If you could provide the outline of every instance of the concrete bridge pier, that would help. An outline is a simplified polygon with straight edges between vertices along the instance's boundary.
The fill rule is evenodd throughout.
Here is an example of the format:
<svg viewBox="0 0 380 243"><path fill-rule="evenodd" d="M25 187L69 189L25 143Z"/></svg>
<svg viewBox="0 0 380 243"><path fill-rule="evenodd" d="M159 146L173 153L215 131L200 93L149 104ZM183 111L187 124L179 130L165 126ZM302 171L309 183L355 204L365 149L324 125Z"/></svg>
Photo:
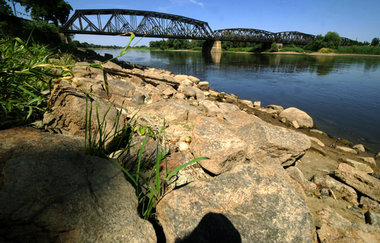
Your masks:
<svg viewBox="0 0 380 243"><path fill-rule="evenodd" d="M207 40L206 40L203 46L202 51L204 53L220 53L222 52L222 48L221 41Z"/></svg>

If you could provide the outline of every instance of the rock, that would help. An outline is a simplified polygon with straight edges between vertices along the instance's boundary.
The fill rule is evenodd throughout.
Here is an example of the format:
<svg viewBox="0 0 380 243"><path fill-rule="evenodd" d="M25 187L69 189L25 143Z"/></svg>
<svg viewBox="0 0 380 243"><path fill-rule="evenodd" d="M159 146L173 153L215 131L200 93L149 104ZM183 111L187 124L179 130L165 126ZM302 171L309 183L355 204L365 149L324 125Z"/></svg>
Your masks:
<svg viewBox="0 0 380 243"><path fill-rule="evenodd" d="M196 77L192 76L188 76L188 80L189 78L193 83L197 85L198 84L200 83L200 79Z"/></svg>
<svg viewBox="0 0 380 243"><path fill-rule="evenodd" d="M178 90L184 94L186 98L192 98L190 97L196 98L196 93L194 89L192 87L186 86L181 85Z"/></svg>
<svg viewBox="0 0 380 243"><path fill-rule="evenodd" d="M240 111L240 109L237 105L229 103L219 102L218 105L220 109L223 113L233 113L237 111Z"/></svg>
<svg viewBox="0 0 380 243"><path fill-rule="evenodd" d="M214 174L219 174L229 170L238 163L245 161L245 159L247 144L232 134L228 132L228 127L220 123L217 118L197 117L194 122L194 129L192 135L192 143L190 144L190 148L195 157L207 157L211 159L198 162L202 167Z"/></svg>
<svg viewBox="0 0 380 243"><path fill-rule="evenodd" d="M176 95L176 91L173 87L169 86L167 87L163 90L163 94L168 97L170 97L174 95L175 93Z"/></svg>
<svg viewBox="0 0 380 243"><path fill-rule="evenodd" d="M318 139L314 137L310 136L307 137L314 143L317 144L321 147L325 147L325 144Z"/></svg>
<svg viewBox="0 0 380 243"><path fill-rule="evenodd" d="M117 71L122 71L122 67L113 62L109 61L101 65L105 68Z"/></svg>
<svg viewBox="0 0 380 243"><path fill-rule="evenodd" d="M327 175L323 175L325 176L314 176L312 180L319 188L324 189L324 188L331 189L334 193L334 194L338 199L342 199L355 205L358 205L358 197L356 191L352 188L338 181Z"/></svg>
<svg viewBox="0 0 380 243"><path fill-rule="evenodd" d="M324 132L316 129L310 129L310 132L322 135L326 136L328 135Z"/></svg>
<svg viewBox="0 0 380 243"><path fill-rule="evenodd" d="M3 171L4 175L4 185L0 191L0 241L15 242L156 242L155 232L152 225L147 221L141 219L137 213L137 200L134 189L126 180L120 169L109 160L85 155L74 152L62 152L58 154L50 153L38 153L34 155L17 157L7 161Z"/></svg>
<svg viewBox="0 0 380 243"><path fill-rule="evenodd" d="M294 163L294 161L305 153L310 147L311 143L307 136L300 133L295 132L288 129L261 122L255 122L255 123L242 126L236 131L239 138L248 144L248 158L257 161L264 161L268 158L276 158L284 166L288 166Z"/></svg>
<svg viewBox="0 0 380 243"><path fill-rule="evenodd" d="M85 97L82 93L67 91L63 91L58 96L52 108L52 112L45 112L43 120L44 126L49 128L58 129L65 134L80 135L84 136L85 129L86 101ZM92 114L91 121L92 129L95 129L97 126L96 103L97 105L100 119L102 119L109 108L106 118L105 132L110 132L113 124L117 117L118 112L116 108L99 98L93 97L88 99L88 109L89 111L92 103ZM121 127L124 123L124 117L121 115L119 123Z"/></svg>
<svg viewBox="0 0 380 243"><path fill-rule="evenodd" d="M293 166L288 168L287 167L286 171L290 176L292 178L301 185L303 189L308 191L311 192L312 192L317 189L317 187L314 183L307 180L304 176L302 172L296 167Z"/></svg>
<svg viewBox="0 0 380 243"><path fill-rule="evenodd" d="M222 112L222 110L217 106L215 102L208 100L204 100L199 103L204 109L207 114L212 116L216 116L217 114Z"/></svg>
<svg viewBox="0 0 380 243"><path fill-rule="evenodd" d="M362 243L371 242L378 242L380 239L379 235L380 231L379 229L372 226L359 223L353 224L348 220L332 210L332 209L327 207L327 208L317 211L317 219L318 223L315 224L320 228L316 230L320 241L321 242L358 242Z"/></svg>
<svg viewBox="0 0 380 243"><path fill-rule="evenodd" d="M175 75L174 78L177 82L180 82L185 79L188 79L189 76L187 75Z"/></svg>
<svg viewBox="0 0 380 243"><path fill-rule="evenodd" d="M250 100L240 100L240 104L241 103L251 108L255 107L253 106L253 102Z"/></svg>
<svg viewBox="0 0 380 243"><path fill-rule="evenodd" d="M362 208L364 211L369 210L376 211L374 212L380 213L380 204L377 202L367 197L363 196L361 196L360 200L360 204Z"/></svg>
<svg viewBox="0 0 380 243"><path fill-rule="evenodd" d="M380 152L378 152L375 156L375 158L380 158Z"/></svg>
<svg viewBox="0 0 380 243"><path fill-rule="evenodd" d="M373 166L377 166L376 163L375 159L371 157L359 157L359 158Z"/></svg>
<svg viewBox="0 0 380 243"><path fill-rule="evenodd" d="M276 111L278 111L279 114L281 112L285 109L281 106L277 105L268 105L267 108L272 109Z"/></svg>
<svg viewBox="0 0 380 243"><path fill-rule="evenodd" d="M209 87L209 82L205 81L201 81L203 82L199 82L197 86L198 86L199 89L204 91L208 91L210 86Z"/></svg>
<svg viewBox="0 0 380 243"><path fill-rule="evenodd" d="M337 170L334 173L334 175L347 184L351 186L360 192L379 202L380 202L380 180L377 179L344 163L340 163Z"/></svg>
<svg viewBox="0 0 380 243"><path fill-rule="evenodd" d="M185 79L181 81L181 85L185 86L186 87L192 87L193 86L193 82L189 79Z"/></svg>
<svg viewBox="0 0 380 243"><path fill-rule="evenodd" d="M313 224L303 197L298 194L288 180L283 170L277 170L259 165L255 166L242 164L234 167L232 171L202 182L194 182L170 193L163 198L157 206L158 219L163 228L167 242L178 242L182 240L186 242L311 242L313 237Z"/></svg>
<svg viewBox="0 0 380 243"><path fill-rule="evenodd" d="M197 88L197 87L193 87L191 88L195 91L196 97L196 99L199 101L205 100L205 96L204 92Z"/></svg>
<svg viewBox="0 0 380 243"><path fill-rule="evenodd" d="M180 142L178 146L180 152L181 151L188 151L189 150L189 146L188 143L184 142Z"/></svg>
<svg viewBox="0 0 380 243"><path fill-rule="evenodd" d="M292 120L294 121L291 121L291 125L295 128L297 129L300 128L300 127L297 121L296 120Z"/></svg>
<svg viewBox="0 0 380 243"><path fill-rule="evenodd" d="M144 85L144 81L139 77L135 76L132 76L129 80L130 83L136 86L142 87Z"/></svg>
<svg viewBox="0 0 380 243"><path fill-rule="evenodd" d="M145 100L145 96L144 95L140 93L137 93L133 95L132 98L132 102L137 105L143 105Z"/></svg>
<svg viewBox="0 0 380 243"><path fill-rule="evenodd" d="M357 149L357 152L365 152L366 151L364 145L360 144L356 144L358 145L354 145L353 147L356 151Z"/></svg>
<svg viewBox="0 0 380 243"><path fill-rule="evenodd" d="M353 149L347 147L341 146L336 146L336 149L344 152L355 154L357 154L357 151Z"/></svg>
<svg viewBox="0 0 380 243"><path fill-rule="evenodd" d="M261 107L261 101L254 101L253 104L254 107Z"/></svg>
<svg viewBox="0 0 380 243"><path fill-rule="evenodd" d="M312 128L313 126L313 121L311 117L305 112L293 107L291 107L284 110L279 114L280 118L285 118L289 121L297 121L297 122L300 126L301 127Z"/></svg>
<svg viewBox="0 0 380 243"><path fill-rule="evenodd" d="M341 160L341 161L346 163L351 166L363 172L368 173L372 173L374 172L371 167L370 167L367 165L356 161L351 159L345 158L339 160Z"/></svg>
<svg viewBox="0 0 380 243"><path fill-rule="evenodd" d="M366 223L380 227L380 214L378 214L370 210L368 210L365 214Z"/></svg>

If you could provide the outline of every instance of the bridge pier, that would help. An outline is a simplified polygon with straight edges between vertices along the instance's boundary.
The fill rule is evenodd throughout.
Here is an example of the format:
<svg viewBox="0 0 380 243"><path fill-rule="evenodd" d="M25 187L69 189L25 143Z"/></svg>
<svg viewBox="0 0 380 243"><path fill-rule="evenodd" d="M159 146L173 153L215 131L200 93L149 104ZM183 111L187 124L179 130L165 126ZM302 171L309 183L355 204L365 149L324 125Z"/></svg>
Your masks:
<svg viewBox="0 0 380 243"><path fill-rule="evenodd" d="M222 52L222 48L221 41L207 40L206 40L203 46L202 51L204 53L208 53L206 54L213 53L220 53Z"/></svg>

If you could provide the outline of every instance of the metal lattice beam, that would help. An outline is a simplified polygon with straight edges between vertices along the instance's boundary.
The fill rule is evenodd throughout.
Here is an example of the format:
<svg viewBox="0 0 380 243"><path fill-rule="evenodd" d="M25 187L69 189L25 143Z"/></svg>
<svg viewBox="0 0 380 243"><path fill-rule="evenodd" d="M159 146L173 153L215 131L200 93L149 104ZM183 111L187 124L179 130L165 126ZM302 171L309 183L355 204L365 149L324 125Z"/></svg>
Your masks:
<svg viewBox="0 0 380 243"><path fill-rule="evenodd" d="M255 29L241 28L223 29L212 31L207 22L202 21L177 15L149 11L114 9L95 9L93 10L76 10L74 14L63 27L62 33L82 34L113 35L120 35L129 32L133 32L136 36L145 37L210 40L233 41L264 42L269 43L275 42L279 43L306 44L312 42L316 36L295 31L288 31L275 33L263 30ZM341 45L350 45L354 42L347 38L342 38Z"/></svg>
<svg viewBox="0 0 380 243"><path fill-rule="evenodd" d="M177 15L148 11L132 10L110 9L99 9L97 10L76 10L74 14L63 27L62 32L66 33L83 34L114 35L120 35L128 32L132 32L137 36L186 39L213 39L213 32L207 22L197 20Z"/></svg>

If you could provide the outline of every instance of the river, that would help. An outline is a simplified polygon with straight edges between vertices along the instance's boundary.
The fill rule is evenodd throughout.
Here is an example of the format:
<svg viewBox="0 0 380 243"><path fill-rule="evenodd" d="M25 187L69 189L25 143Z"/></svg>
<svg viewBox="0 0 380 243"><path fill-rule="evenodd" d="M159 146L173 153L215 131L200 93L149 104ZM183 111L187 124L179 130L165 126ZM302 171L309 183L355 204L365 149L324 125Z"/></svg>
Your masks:
<svg viewBox="0 0 380 243"><path fill-rule="evenodd" d="M209 82L211 88L228 93L234 93L242 99L257 100L261 101L263 106L274 104L280 105L285 108L293 106L305 111L312 116L317 128L324 131L333 136L344 138L356 143L362 143L374 152L380 151L380 57L342 56L277 55L225 53L215 58L204 58L200 52L157 51L137 50L131 50L120 59L133 63L169 70L176 74L185 74L192 75ZM117 56L120 50L100 50L94 50L100 54L109 53Z"/></svg>

